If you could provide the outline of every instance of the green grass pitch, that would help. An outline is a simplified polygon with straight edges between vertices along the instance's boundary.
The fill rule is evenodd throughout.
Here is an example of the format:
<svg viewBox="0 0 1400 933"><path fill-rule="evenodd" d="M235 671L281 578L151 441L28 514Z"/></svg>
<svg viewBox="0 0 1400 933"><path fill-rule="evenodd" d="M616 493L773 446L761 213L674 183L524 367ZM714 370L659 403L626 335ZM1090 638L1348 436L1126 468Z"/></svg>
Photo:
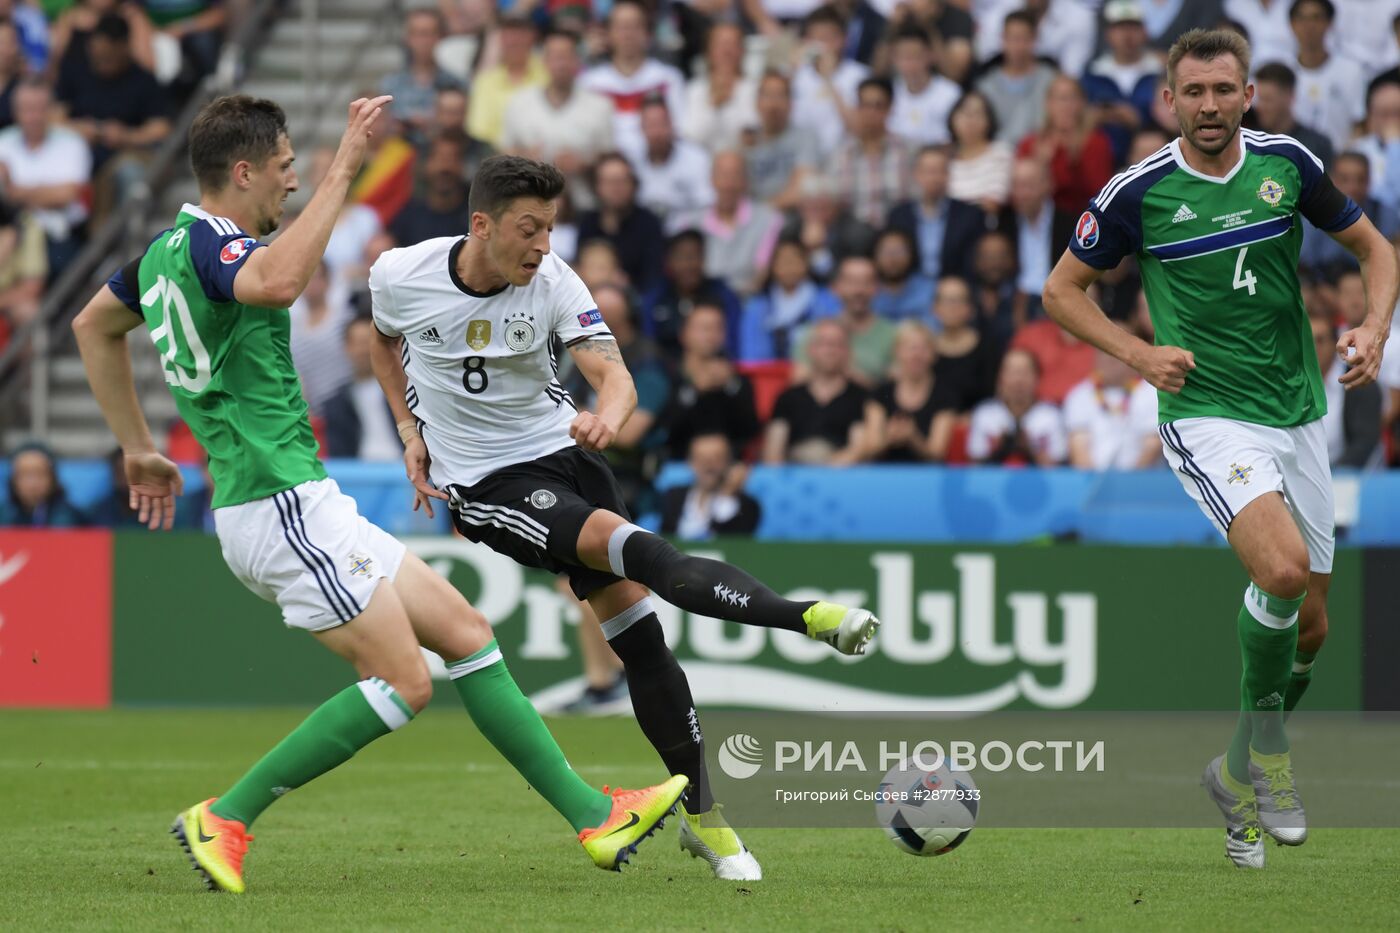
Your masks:
<svg viewBox="0 0 1400 933"><path fill-rule="evenodd" d="M673 823L642 846L632 866L619 876L592 868L564 823L489 749L462 712L440 703L400 733L379 741L346 766L279 802L259 821L246 867L249 891L242 897L206 893L166 830L177 809L216 793L299 720L298 710L0 712L0 930L288 930L625 928L743 930L1279 929L1395 929L1400 926L1400 830L1318 830L1300 851L1270 847L1266 871L1244 874L1226 863L1219 830L990 830L976 832L960 850L944 858L918 859L899 853L878 830L751 829L743 834L768 874L761 883L720 882L678 849ZM661 777L660 765L630 719L551 721L577 769L593 782L648 783Z"/></svg>

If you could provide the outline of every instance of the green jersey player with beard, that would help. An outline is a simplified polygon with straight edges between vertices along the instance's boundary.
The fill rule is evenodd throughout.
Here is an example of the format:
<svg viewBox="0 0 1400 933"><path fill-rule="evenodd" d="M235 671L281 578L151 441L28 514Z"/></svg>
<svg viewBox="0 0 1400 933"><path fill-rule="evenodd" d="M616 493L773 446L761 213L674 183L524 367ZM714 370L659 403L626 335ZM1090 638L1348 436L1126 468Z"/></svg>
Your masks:
<svg viewBox="0 0 1400 933"><path fill-rule="evenodd" d="M1350 367L1340 380L1349 390L1376 379L1397 293L1396 252L1351 200L1337 190L1314 155L1293 138L1240 129L1253 95L1248 44L1234 32L1191 30L1170 50L1164 98L1180 123L1182 137L1111 179L1080 217L1072 242L1047 281L1043 295L1047 312L1069 331L1129 364L1159 391L1159 431L1167 459L1185 488L1231 545L1251 579L1235 621L1243 660L1238 726L1228 750L1207 766L1202 782L1226 818L1226 853L1238 867L1263 867L1265 834L1286 845L1301 845L1308 835L1283 723L1306 689L1327 629L1326 598L1332 568L1334 523L1331 479L1322 416L1327 412L1322 376L1296 274L1304 219L1328 232L1359 259L1370 309L1364 324L1342 336L1336 350ZM1114 326L1086 295L1088 285L1131 253L1138 261L1155 333L1155 347Z"/></svg>

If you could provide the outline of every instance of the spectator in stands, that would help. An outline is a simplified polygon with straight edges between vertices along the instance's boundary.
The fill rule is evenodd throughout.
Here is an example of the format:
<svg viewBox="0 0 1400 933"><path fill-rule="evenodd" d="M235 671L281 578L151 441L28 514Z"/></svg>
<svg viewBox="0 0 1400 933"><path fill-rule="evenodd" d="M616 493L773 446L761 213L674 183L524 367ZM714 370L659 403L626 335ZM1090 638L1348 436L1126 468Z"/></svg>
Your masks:
<svg viewBox="0 0 1400 933"><path fill-rule="evenodd" d="M744 304L739 341L739 361L756 362L788 359L793 336L796 330L817 319L840 313L840 302L829 290L812 279L806 249L797 240L779 240L775 247L764 287Z"/></svg>
<svg viewBox="0 0 1400 933"><path fill-rule="evenodd" d="M1171 142L1173 138L1155 126L1147 126L1134 133L1130 144L1126 161L1127 165L1133 165L1144 160Z"/></svg>
<svg viewBox="0 0 1400 933"><path fill-rule="evenodd" d="M1152 122L1151 112L1162 66L1161 58L1148 50L1141 3L1137 0L1109 0L1103 8L1104 36L1108 50L1091 62L1082 80L1087 100L1099 124L1108 135L1113 146L1116 163L1124 163L1133 133Z"/></svg>
<svg viewBox="0 0 1400 933"><path fill-rule="evenodd" d="M939 73L960 86L966 83L974 62L972 40L976 26L970 13L956 2L945 0L910 0L896 5L890 17L890 30L897 33L907 27L918 28L936 42L936 63Z"/></svg>
<svg viewBox="0 0 1400 933"><path fill-rule="evenodd" d="M87 516L91 525L104 528L125 528L142 527L138 512L131 507L130 492L125 470L125 457L122 448L116 447L107 456L110 479L110 492L88 508Z"/></svg>
<svg viewBox="0 0 1400 933"><path fill-rule="evenodd" d="M1223 9L1224 15L1233 21L1247 27L1253 61L1261 64L1289 62L1295 58L1297 44L1289 20L1289 10L1293 0L1224 0Z"/></svg>
<svg viewBox="0 0 1400 933"><path fill-rule="evenodd" d="M344 354L349 363L350 380L330 395L320 407L325 426L325 444L327 456L388 463L400 461L404 446L399 439L392 414L372 369L370 357L374 325L371 318L361 315L350 319L343 329Z"/></svg>
<svg viewBox="0 0 1400 933"><path fill-rule="evenodd" d="M568 33L555 31L545 35L541 58L548 80L540 86L530 86L518 91L511 97L505 112L501 144L505 151L537 160L552 162L569 180L568 192L577 208L593 207L587 192L586 176L588 167L600 156L614 148L610 101L601 95L576 85L581 66L576 39Z"/></svg>
<svg viewBox="0 0 1400 933"><path fill-rule="evenodd" d="M1069 391L1090 375L1095 365L1095 350L1047 317L1028 323L1017 331L1011 343L1011 348L1028 352L1037 362L1039 399L1054 405L1061 405Z"/></svg>
<svg viewBox="0 0 1400 933"><path fill-rule="evenodd" d="M622 490L624 501L635 516L653 513L659 509L659 499L653 487L657 463L664 451L667 435L666 415L670 405L672 382L665 362L655 344L638 332L635 310L626 289L609 283L592 288L593 297L606 325L616 341L637 392L637 405L605 453ZM596 403L595 392L578 370L574 367L562 380L581 409L594 410Z"/></svg>
<svg viewBox="0 0 1400 933"><path fill-rule="evenodd" d="M1006 347L1012 335L1029 317L1031 312L1030 296L1018 290L1018 263L1016 251L1017 243L1012 234L998 229L983 234L976 243L971 281L978 329L987 336L998 355Z"/></svg>
<svg viewBox="0 0 1400 933"><path fill-rule="evenodd" d="M891 227L879 234L876 241L873 256L879 283L877 293L872 303L875 313L882 317L895 321L913 319L927 320L930 316L934 293L934 281L920 273L917 263L915 243L905 230Z"/></svg>
<svg viewBox="0 0 1400 933"><path fill-rule="evenodd" d="M293 360L302 384L303 394L313 415L322 415L323 404L353 378L344 343L344 331L354 314L348 290L341 284L332 281L323 263L315 271L302 294L290 307L290 347Z"/></svg>
<svg viewBox="0 0 1400 933"><path fill-rule="evenodd" d="M547 69L535 52L536 30L532 20L520 13L509 12L500 20L497 31L499 62L478 72L471 85L472 105L468 118L467 132L499 149L501 144L508 103L515 94L526 89L543 87L550 79Z"/></svg>
<svg viewBox="0 0 1400 933"><path fill-rule="evenodd" d="M873 260L860 256L852 256L843 260L832 283L832 290L841 304L841 310L835 319L845 329L850 365L849 378L868 389L887 379L892 359L896 324L875 314L873 303L878 291L878 276ZM799 332L791 355L801 377L812 360L806 346L815 329L815 324Z"/></svg>
<svg viewBox="0 0 1400 933"><path fill-rule="evenodd" d="M638 198L641 203L661 217L671 230L680 229L672 224L672 217L678 218L711 205L715 199L710 177L711 166L708 151L676 136L671 115L661 97L651 97L641 104L640 126L645 146L635 155L629 154L639 182Z"/></svg>
<svg viewBox="0 0 1400 933"><path fill-rule="evenodd" d="M1140 0L1143 13L1143 20L1150 44L1155 49L1165 53L1178 36L1193 28L1211 29L1218 25L1224 17L1220 0Z"/></svg>
<svg viewBox="0 0 1400 933"><path fill-rule="evenodd" d="M181 53L182 65L180 74L176 76L175 83L183 93L193 90L200 80L214 71L218 63L225 28L229 19L229 12L223 0L139 0L141 6L159 33L178 43Z"/></svg>
<svg viewBox="0 0 1400 933"><path fill-rule="evenodd" d="M996 115L997 131L992 135L999 141L1013 146L1043 123L1046 94L1056 73L1054 68L1037 60L1035 55L1036 21L1031 13L1023 9L1008 13L1002 26L1003 48L1001 62L976 82L976 88L984 96Z"/></svg>
<svg viewBox="0 0 1400 933"><path fill-rule="evenodd" d="M1088 5L1080 0L976 0L978 31L978 54L980 61L991 62L1004 53L1003 45L1005 18L1011 11L1022 10L1028 14L1035 25L1035 54L1041 59L1058 63L1060 70L1075 77L1081 75L1093 52L1097 35L1094 10L1103 0Z"/></svg>
<svg viewBox="0 0 1400 933"><path fill-rule="evenodd" d="M896 336L892 379L875 390L873 397L883 413L876 461L890 463L940 462L945 458L955 419L958 401L934 376L935 336L923 322L909 320L900 324Z"/></svg>
<svg viewBox="0 0 1400 933"><path fill-rule="evenodd" d="M969 427L967 447L968 455L973 462L1012 465L1053 466L1063 462L1067 454L1067 441L1061 413L1054 405L1037 400L1038 367L1035 358L1026 351L1010 350L1004 358L998 374L996 396L976 406Z"/></svg>
<svg viewBox="0 0 1400 933"><path fill-rule="evenodd" d="M980 207L948 197L950 158L946 148L929 146L920 150L916 156L912 172L916 198L900 202L892 208L888 221L890 227L903 230L913 238L921 274L935 283L943 274L969 274L971 270L971 253L977 239L985 231L987 219Z"/></svg>
<svg viewBox="0 0 1400 933"><path fill-rule="evenodd" d="M837 318L816 321L809 329L809 371L804 381L785 390L777 399L764 439L763 462L770 464L792 463L834 466L845 466L868 461L878 437L879 408L866 389L849 378L851 349L846 329Z"/></svg>
<svg viewBox="0 0 1400 933"><path fill-rule="evenodd" d="M1011 185L1011 205L1015 221L1018 272L1013 310L1020 309L1022 319L1040 316L1041 308L1040 296L1049 273L1068 244L1078 217L1097 190L1085 197L1076 208L1064 209L1051 197L1050 180L1040 160L1024 157L1014 164Z"/></svg>
<svg viewBox="0 0 1400 933"><path fill-rule="evenodd" d="M49 22L44 12L23 0L0 0L0 22L7 23L13 28L17 45L16 50L22 66L22 73L45 74L50 54Z"/></svg>
<svg viewBox="0 0 1400 933"><path fill-rule="evenodd" d="M711 179L716 201L710 208L674 218L673 225L678 229L698 229L704 234L706 242L705 270L707 275L721 279L740 295L750 295L758 288L761 277L768 266L783 223L782 214L766 204L749 199L745 159L741 152L730 150L716 154L712 160Z"/></svg>
<svg viewBox="0 0 1400 933"><path fill-rule="evenodd" d="M781 237L800 241L808 252L813 273L820 282L828 280L842 261L851 256L868 256L873 248L875 232L871 227L855 218L840 200L837 183L827 176L813 174L803 179L798 209L782 232Z"/></svg>
<svg viewBox="0 0 1400 933"><path fill-rule="evenodd" d="M86 43L102 17L113 13L125 19L129 28L132 58L141 67L149 71L154 71L153 24L138 3L119 0L78 0L60 13L54 23L44 66L35 70L42 70L52 82L67 65L67 58L84 55ZM32 48L26 34L25 27L21 25L21 38L27 48ZM16 4L16 11L32 9L19 0L10 0Z"/></svg>
<svg viewBox="0 0 1400 933"><path fill-rule="evenodd" d="M1337 381L1347 368L1336 352L1338 330L1323 318L1311 317L1313 340L1322 372L1328 410L1323 420L1331 465L1335 467L1367 468L1379 465L1382 455L1382 387L1374 382L1348 389Z"/></svg>
<svg viewBox="0 0 1400 933"><path fill-rule="evenodd" d="M75 255L80 247L78 232L87 215L82 196L91 179L91 157L87 143L73 130L55 123L52 116L52 98L48 86L37 76L22 81L14 96L16 125L0 131L0 187L8 201L28 211L42 230L47 243L47 267L56 271Z"/></svg>
<svg viewBox="0 0 1400 933"><path fill-rule="evenodd" d="M829 162L828 172L837 182L842 197L850 206L856 218L876 229L882 228L893 205L899 201L910 187L913 152L908 143L888 133L887 124L893 94L890 83L882 78L867 78L859 85L851 135L839 143Z"/></svg>
<svg viewBox="0 0 1400 933"><path fill-rule="evenodd" d="M57 476L55 459L51 451L42 443L32 442L18 447L11 456L8 493L0 502L0 526L15 527L70 528L88 525L87 517L69 502L65 491Z"/></svg>
<svg viewBox="0 0 1400 933"><path fill-rule="evenodd" d="M999 131L997 117L988 98L975 90L964 95L954 107L948 119L953 148L948 188L949 195L955 199L979 205L988 213L996 213L1004 205L1009 194L1009 179L1013 153L1011 146L997 138Z"/></svg>
<svg viewBox="0 0 1400 933"><path fill-rule="evenodd" d="M410 199L389 224L387 229L396 246L410 246L434 237L463 236L470 230L470 213L468 209L468 186L462 167L465 156L465 134L459 132L454 135L441 135L432 140L421 166L424 194Z"/></svg>
<svg viewBox="0 0 1400 933"><path fill-rule="evenodd" d="M630 285L627 274L622 268L612 243L603 239L596 238L581 242L573 267L591 293L595 294L602 287L614 287L627 290Z"/></svg>
<svg viewBox="0 0 1400 933"><path fill-rule="evenodd" d="M1069 466L1092 471L1144 469L1161 465L1161 442L1158 434L1157 391L1128 366L1109 354L1097 350L1095 368L1088 378L1076 385L1066 396L1063 407L1063 419L1068 436Z"/></svg>
<svg viewBox="0 0 1400 933"><path fill-rule="evenodd" d="M721 279L705 275L705 244L703 234L695 230L684 230L667 239L662 280L643 297L642 316L644 334L656 341L668 359L679 360L681 354L680 335L685 320L695 308L703 304L719 307L724 310L729 356L737 356L737 337L741 307L738 297Z"/></svg>
<svg viewBox="0 0 1400 933"><path fill-rule="evenodd" d="M1106 134L1095 126L1095 119L1088 109L1081 85L1074 79L1061 75L1052 80L1046 99L1045 121L1039 132L1023 138L1017 149L1018 158L1035 158L1052 179L1052 194L1055 209L1078 215L1114 174L1115 160L1110 140Z"/></svg>
<svg viewBox="0 0 1400 933"><path fill-rule="evenodd" d="M745 130L757 126L756 100L757 84L743 74L744 38L742 29L734 23L719 22L711 26L706 37L705 73L691 79L687 87L682 136L714 153L739 147Z"/></svg>
<svg viewBox="0 0 1400 933"><path fill-rule="evenodd" d="M1367 62L1381 72L1372 79L1372 87L1378 82L1400 82L1400 6L1392 17L1389 25L1390 29L1389 35L1390 41L1388 52L1378 61Z"/></svg>
<svg viewBox="0 0 1400 933"><path fill-rule="evenodd" d="M791 83L784 74L770 70L759 80L756 97L757 124L745 137L745 155L752 196L780 210L794 209L799 203L802 182L817 165L817 140L812 130L793 125Z"/></svg>
<svg viewBox="0 0 1400 933"><path fill-rule="evenodd" d="M976 310L970 285L962 277L946 276L938 281L934 306L936 323L934 376L941 392L959 412L967 412L992 393L999 354L991 339L985 337L976 325Z"/></svg>
<svg viewBox="0 0 1400 933"><path fill-rule="evenodd" d="M469 97L466 90L459 88L447 88L438 92L432 122L426 139L428 143L441 136L449 136L459 139L463 147L462 172L469 185L482 161L497 153L496 149L487 142L469 134L463 128L468 119Z"/></svg>
<svg viewBox="0 0 1400 933"><path fill-rule="evenodd" d="M21 81L29 71L29 66L24 57L17 28L12 21L0 18L0 130L7 128L15 122L14 111L14 95Z"/></svg>
<svg viewBox="0 0 1400 933"><path fill-rule="evenodd" d="M1367 76L1360 62L1328 50L1328 33L1335 19L1335 7L1331 0L1295 0L1290 7L1290 23L1298 43L1297 58L1291 63L1298 79L1293 113L1299 122L1326 135L1338 152L1344 149L1352 137L1355 125L1365 117L1365 93Z"/></svg>
<svg viewBox="0 0 1400 933"><path fill-rule="evenodd" d="M23 325L37 317L49 268L44 233L34 218L26 212L17 210L4 199L0 197L0 317L9 325Z"/></svg>
<svg viewBox="0 0 1400 933"><path fill-rule="evenodd" d="M793 75L794 124L815 133L824 157L835 150L843 138L856 103L858 85L870 73L866 66L844 56L846 41L846 20L834 6L826 5L811 11L804 20L799 64Z"/></svg>
<svg viewBox="0 0 1400 933"><path fill-rule="evenodd" d="M416 146L426 146L430 140L438 94L445 90L463 90L460 80L437 66L433 50L445 34L442 16L436 9L419 7L405 13L402 38L405 55L404 69L385 76L380 83L380 93L392 95L391 112L403 124L405 137ZM457 127L465 132L466 124Z"/></svg>
<svg viewBox="0 0 1400 933"><path fill-rule="evenodd" d="M1337 156L1329 174L1335 186L1359 205L1386 237L1393 237L1400 232L1400 218L1394 205L1383 202L1372 195L1369 160L1358 152L1346 151ZM1314 275L1327 280L1335 279L1342 271L1358 269L1357 259L1326 234L1309 223L1303 226L1303 241L1300 253L1300 265Z"/></svg>
<svg viewBox="0 0 1400 933"><path fill-rule="evenodd" d="M579 243L585 244L594 239L604 239L612 245L618 260L630 283L640 291L648 291L660 279L664 242L663 229L659 218L648 209L639 205L637 179L631 164L618 152L602 155L592 169L592 185L595 208L580 214L578 222Z"/></svg>
<svg viewBox="0 0 1400 933"><path fill-rule="evenodd" d="M919 26L911 25L897 29L891 41L891 63L895 77L893 82L894 98L888 121L888 131L912 144L924 146L949 143L948 116L962 94L958 85L935 72L933 44L929 34Z"/></svg>
<svg viewBox="0 0 1400 933"><path fill-rule="evenodd" d="M1145 126L1154 127L1173 139L1180 135L1180 123L1166 101L1164 91L1168 89L1168 83L1166 75L1162 73L1156 80L1153 98L1149 113L1150 122Z"/></svg>
<svg viewBox="0 0 1400 933"><path fill-rule="evenodd" d="M649 97L659 97L665 102L667 111L675 120L684 118L684 78L680 71L649 56L649 16L645 6L638 0L614 0L607 21L608 60L585 71L580 80L580 86L608 97L612 101L614 134L618 147L630 157L647 149L641 126L641 103Z"/></svg>
<svg viewBox="0 0 1400 933"><path fill-rule="evenodd" d="M1325 168L1330 169L1336 152L1326 136L1298 122L1294 116L1296 77L1288 66L1279 62L1267 62L1257 69L1254 76L1256 91L1249 113L1246 118L1246 124L1265 133L1287 135L1297 139L1322 161Z"/></svg>
<svg viewBox="0 0 1400 933"><path fill-rule="evenodd" d="M758 501L743 490L749 472L742 463L735 463L727 438L718 434L697 435L690 443L688 460L693 476L691 485L668 488L664 496L661 533L685 540L706 540L719 536L749 536L755 532L761 519L761 507Z"/></svg>
<svg viewBox="0 0 1400 933"><path fill-rule="evenodd" d="M667 445L672 457L679 458L689 449L692 439L701 435L720 434L727 438L735 456L741 456L747 446L757 435L759 428L753 387L748 379L736 371L725 349L728 342L724 309L712 305L698 304L684 322L681 333L681 355L671 407L668 414L669 434Z"/></svg>
<svg viewBox="0 0 1400 933"><path fill-rule="evenodd" d="M56 94L64 120L91 145L94 170L97 174L93 195L93 218L104 219L132 186L144 178L146 161L152 149L167 137L171 129L166 94L150 72L138 66L132 59L128 22L116 13L103 16L84 44L84 55L68 55L60 72Z"/></svg>
<svg viewBox="0 0 1400 933"><path fill-rule="evenodd" d="M1369 163L1368 182L1369 186L1368 195L1373 194L1393 210L1400 209L1400 76L1393 81L1374 81L1369 87L1367 94L1367 116L1363 135L1349 144L1348 149L1365 155Z"/></svg>

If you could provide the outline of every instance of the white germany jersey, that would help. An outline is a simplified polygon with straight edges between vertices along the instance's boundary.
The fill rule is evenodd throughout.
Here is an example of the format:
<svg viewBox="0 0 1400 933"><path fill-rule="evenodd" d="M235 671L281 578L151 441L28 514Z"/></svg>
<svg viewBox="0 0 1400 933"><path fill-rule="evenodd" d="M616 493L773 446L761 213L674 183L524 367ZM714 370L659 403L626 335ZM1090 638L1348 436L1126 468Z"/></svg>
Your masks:
<svg viewBox="0 0 1400 933"><path fill-rule="evenodd" d="M403 338L403 361L408 380L406 400L417 419L431 458L433 484L472 486L494 471L544 456L573 445L568 430L577 408L558 380L554 337L567 346L588 339L611 337L586 286L567 264L548 253L529 285L484 293L472 291L456 274L457 257L467 237L445 237L386 252L374 263L369 277L375 326L386 336Z"/></svg>

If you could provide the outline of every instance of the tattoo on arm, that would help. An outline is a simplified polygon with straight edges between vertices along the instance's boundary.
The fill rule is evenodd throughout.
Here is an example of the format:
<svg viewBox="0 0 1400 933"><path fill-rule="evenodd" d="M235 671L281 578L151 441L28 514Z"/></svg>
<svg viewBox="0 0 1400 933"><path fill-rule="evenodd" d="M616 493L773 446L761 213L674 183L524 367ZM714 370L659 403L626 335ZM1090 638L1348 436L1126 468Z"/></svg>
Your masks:
<svg viewBox="0 0 1400 933"><path fill-rule="evenodd" d="M617 342L612 339L588 339L570 348L577 352L587 352L599 355L606 362L622 364L623 360Z"/></svg>

